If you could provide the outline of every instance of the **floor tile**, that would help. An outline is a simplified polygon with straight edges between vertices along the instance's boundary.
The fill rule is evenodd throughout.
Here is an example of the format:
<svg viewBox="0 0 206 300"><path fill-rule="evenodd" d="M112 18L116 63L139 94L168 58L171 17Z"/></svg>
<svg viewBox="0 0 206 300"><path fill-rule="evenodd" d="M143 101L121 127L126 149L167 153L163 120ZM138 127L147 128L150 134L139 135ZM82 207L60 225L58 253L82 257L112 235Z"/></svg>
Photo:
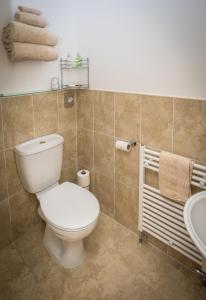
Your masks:
<svg viewBox="0 0 206 300"><path fill-rule="evenodd" d="M46 277L50 277L56 270L60 268L51 258L47 251L43 245L43 233L38 224L37 226L33 227L30 231L23 235L15 241L15 245L16 245L18 251L23 258L27 265L32 271L35 275L40 281Z"/></svg>
<svg viewBox="0 0 206 300"><path fill-rule="evenodd" d="M185 299L190 300L194 300L198 299L201 287L201 282L196 274L188 270L182 265L176 261L172 258L167 256L160 250L154 247L149 255L149 256L147 261L141 266L140 271L140 277L151 287L160 295L162 295L164 300L180 300Z"/></svg>
<svg viewBox="0 0 206 300"><path fill-rule="evenodd" d="M15 299L15 300L22 299L22 300L29 299L35 299L44 300L49 299L47 294L26 265L23 260L18 253L14 245L13 244L0 251L0 299L6 299L10 300Z"/></svg>
<svg viewBox="0 0 206 300"><path fill-rule="evenodd" d="M43 245L44 223L36 225L21 236L12 244L0 251L0 299L9 299L66 300L150 300L201 300L206 299L206 289L202 287L200 279L196 274L187 269L177 261L167 255L156 247L146 243L140 245L136 234L105 214L101 213L96 228L92 234L84 240L86 255L84 263L78 267L71 270L62 268L57 265L49 255Z"/></svg>

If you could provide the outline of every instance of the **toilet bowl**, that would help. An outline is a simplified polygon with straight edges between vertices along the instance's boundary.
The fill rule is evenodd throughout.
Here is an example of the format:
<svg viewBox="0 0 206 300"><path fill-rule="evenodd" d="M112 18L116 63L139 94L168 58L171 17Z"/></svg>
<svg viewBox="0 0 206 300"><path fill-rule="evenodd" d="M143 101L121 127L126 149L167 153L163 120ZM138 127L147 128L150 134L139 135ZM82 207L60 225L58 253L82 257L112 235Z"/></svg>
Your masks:
<svg viewBox="0 0 206 300"><path fill-rule="evenodd" d="M31 193L35 193L39 202L39 213L42 219L46 222L46 226L44 236L43 243L50 254L56 261L61 266L65 268L74 268L83 262L85 255L83 244L83 239L93 231L97 222L100 210L98 201L94 195L86 189L70 182L58 183L61 174L63 147L63 137L57 134L53 134L43 137L37 138L15 146L15 151L17 167L20 178L25 189Z"/></svg>
<svg viewBox="0 0 206 300"><path fill-rule="evenodd" d="M49 253L51 254L60 265L66 268L72 268L77 266L82 263L85 255L83 245L83 239L91 233L95 227L97 222L100 210L98 202L94 195L87 190L82 188L75 184L68 182L64 182L63 184L57 185L48 191L42 192L37 194L40 204L40 210L47 225L44 236L44 244Z"/></svg>

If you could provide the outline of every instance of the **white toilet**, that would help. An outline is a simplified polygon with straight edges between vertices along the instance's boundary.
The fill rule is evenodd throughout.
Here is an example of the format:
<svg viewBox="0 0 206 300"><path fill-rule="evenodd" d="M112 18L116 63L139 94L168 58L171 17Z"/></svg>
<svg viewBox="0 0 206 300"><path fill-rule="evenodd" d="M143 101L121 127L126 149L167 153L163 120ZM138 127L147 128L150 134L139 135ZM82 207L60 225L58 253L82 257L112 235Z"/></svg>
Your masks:
<svg viewBox="0 0 206 300"><path fill-rule="evenodd" d="M60 178L62 164L63 150L63 137L56 134L52 134L46 136L40 137L15 146L15 152L18 171L23 185L26 190L31 193L35 193L40 203L39 210L39 215L46 221L46 226L43 243L48 251L60 265L66 268L72 268L81 264L84 258L83 238L89 235L95 227L97 222L100 210L98 201L94 195L86 189L82 188L75 184L68 182L60 184L58 182Z"/></svg>

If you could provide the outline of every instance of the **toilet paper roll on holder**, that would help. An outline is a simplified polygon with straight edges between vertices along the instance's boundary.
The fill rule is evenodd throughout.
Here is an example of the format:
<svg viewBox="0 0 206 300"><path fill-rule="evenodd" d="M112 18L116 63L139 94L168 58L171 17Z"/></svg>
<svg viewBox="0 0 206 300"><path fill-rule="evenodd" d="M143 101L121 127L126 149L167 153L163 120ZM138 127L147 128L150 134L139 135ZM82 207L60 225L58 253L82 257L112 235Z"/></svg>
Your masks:
<svg viewBox="0 0 206 300"><path fill-rule="evenodd" d="M131 140L127 140L119 139L117 137L116 142L118 141L127 143L127 148L128 152L131 148L131 147L135 147L137 143L136 140L132 139Z"/></svg>

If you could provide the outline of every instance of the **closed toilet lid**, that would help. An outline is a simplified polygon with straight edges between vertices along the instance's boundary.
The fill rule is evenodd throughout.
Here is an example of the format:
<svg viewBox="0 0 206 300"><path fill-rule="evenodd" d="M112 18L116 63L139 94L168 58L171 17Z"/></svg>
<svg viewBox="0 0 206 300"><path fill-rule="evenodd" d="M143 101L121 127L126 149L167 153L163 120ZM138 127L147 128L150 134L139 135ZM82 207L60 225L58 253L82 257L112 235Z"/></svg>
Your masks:
<svg viewBox="0 0 206 300"><path fill-rule="evenodd" d="M94 195L87 190L78 186L78 185L68 182L64 182L64 183L53 188L40 195L40 204L42 211L49 223L55 226L65 230L75 230L83 228L95 221L99 214L100 209L98 201Z"/></svg>

